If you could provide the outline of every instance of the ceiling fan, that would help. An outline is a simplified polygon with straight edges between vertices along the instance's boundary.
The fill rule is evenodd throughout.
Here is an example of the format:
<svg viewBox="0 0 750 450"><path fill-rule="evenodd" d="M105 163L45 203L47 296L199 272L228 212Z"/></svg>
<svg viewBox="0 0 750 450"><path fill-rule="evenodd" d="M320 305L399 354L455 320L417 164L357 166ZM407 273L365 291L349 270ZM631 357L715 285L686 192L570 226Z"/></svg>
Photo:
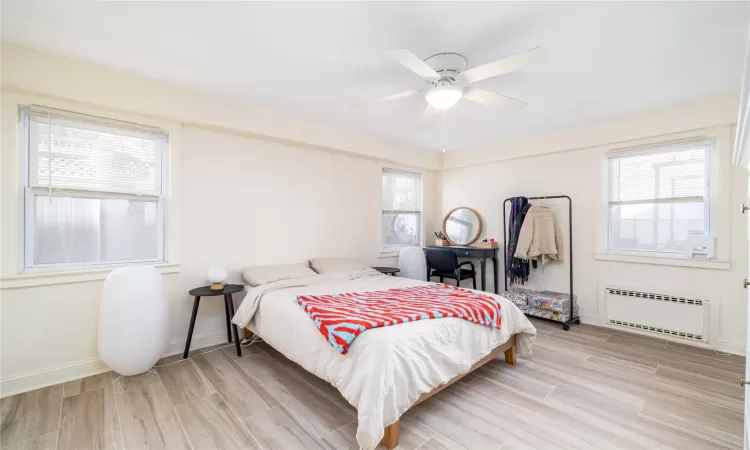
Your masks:
<svg viewBox="0 0 750 450"><path fill-rule="evenodd" d="M543 48L538 47L466 70L467 59L458 53L442 53L431 56L423 61L408 49L391 50L388 55L396 62L423 78L431 87L424 89L415 89L377 98L354 106L367 106L408 97L419 94L423 94L428 105L424 113L426 117L451 108L462 98L486 105L495 107L505 112L517 112L525 107L526 103L513 98L471 86L474 82L534 66L546 61L547 55Z"/></svg>

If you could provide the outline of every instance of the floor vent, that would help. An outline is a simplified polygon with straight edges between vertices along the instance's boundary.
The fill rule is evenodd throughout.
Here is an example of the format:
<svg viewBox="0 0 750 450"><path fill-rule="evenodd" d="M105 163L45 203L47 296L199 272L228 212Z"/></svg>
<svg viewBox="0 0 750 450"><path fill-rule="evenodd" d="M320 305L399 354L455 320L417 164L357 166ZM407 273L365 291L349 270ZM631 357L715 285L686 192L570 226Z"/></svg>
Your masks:
<svg viewBox="0 0 750 450"><path fill-rule="evenodd" d="M607 309L607 323L613 326L627 328L676 340L708 342L708 300L657 292L647 292L642 290L605 287L605 294Z"/></svg>

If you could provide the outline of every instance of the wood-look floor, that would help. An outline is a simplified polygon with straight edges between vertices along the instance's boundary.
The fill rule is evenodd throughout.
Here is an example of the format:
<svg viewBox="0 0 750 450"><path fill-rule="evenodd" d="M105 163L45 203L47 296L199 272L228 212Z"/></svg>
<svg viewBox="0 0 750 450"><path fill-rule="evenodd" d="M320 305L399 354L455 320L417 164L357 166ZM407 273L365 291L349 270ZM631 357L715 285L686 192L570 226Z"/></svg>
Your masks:
<svg viewBox="0 0 750 450"><path fill-rule="evenodd" d="M743 448L743 390L737 381L744 369L745 359L612 330L584 325L565 332L550 322L534 321L539 331L532 358L519 358L517 367L504 364L501 356L405 414L401 420L401 450L483 449L656 449L700 449ZM239 359L231 346L212 351L198 350L191 359L157 368L158 376L150 373L118 380L112 372L1 399L2 418L0 446L6 450L138 449L356 449L356 412L334 388L292 363L263 343L245 349ZM161 364L180 360L177 356L162 360Z"/></svg>

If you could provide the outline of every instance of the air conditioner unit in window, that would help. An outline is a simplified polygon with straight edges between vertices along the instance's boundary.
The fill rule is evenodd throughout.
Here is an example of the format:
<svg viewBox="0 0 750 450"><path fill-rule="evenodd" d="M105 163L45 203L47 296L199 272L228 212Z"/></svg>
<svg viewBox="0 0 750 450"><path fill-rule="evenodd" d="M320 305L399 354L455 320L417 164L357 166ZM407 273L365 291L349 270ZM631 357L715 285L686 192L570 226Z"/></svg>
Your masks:
<svg viewBox="0 0 750 450"><path fill-rule="evenodd" d="M715 245L715 237L702 235L688 235L686 243L686 253L688 258L697 259L711 259L714 257Z"/></svg>

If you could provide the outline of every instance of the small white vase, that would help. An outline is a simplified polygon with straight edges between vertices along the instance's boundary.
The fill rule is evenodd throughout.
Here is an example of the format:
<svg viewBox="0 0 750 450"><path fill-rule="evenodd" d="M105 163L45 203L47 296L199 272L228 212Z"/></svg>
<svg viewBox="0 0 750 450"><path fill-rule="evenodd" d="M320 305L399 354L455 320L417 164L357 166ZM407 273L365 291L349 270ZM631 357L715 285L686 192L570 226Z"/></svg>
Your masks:
<svg viewBox="0 0 750 450"><path fill-rule="evenodd" d="M100 357L109 367L122 375L135 375L148 371L165 352L169 334L168 323L168 306L161 274L153 266L120 268L111 272L105 280L100 304L98 330L98 348Z"/></svg>

